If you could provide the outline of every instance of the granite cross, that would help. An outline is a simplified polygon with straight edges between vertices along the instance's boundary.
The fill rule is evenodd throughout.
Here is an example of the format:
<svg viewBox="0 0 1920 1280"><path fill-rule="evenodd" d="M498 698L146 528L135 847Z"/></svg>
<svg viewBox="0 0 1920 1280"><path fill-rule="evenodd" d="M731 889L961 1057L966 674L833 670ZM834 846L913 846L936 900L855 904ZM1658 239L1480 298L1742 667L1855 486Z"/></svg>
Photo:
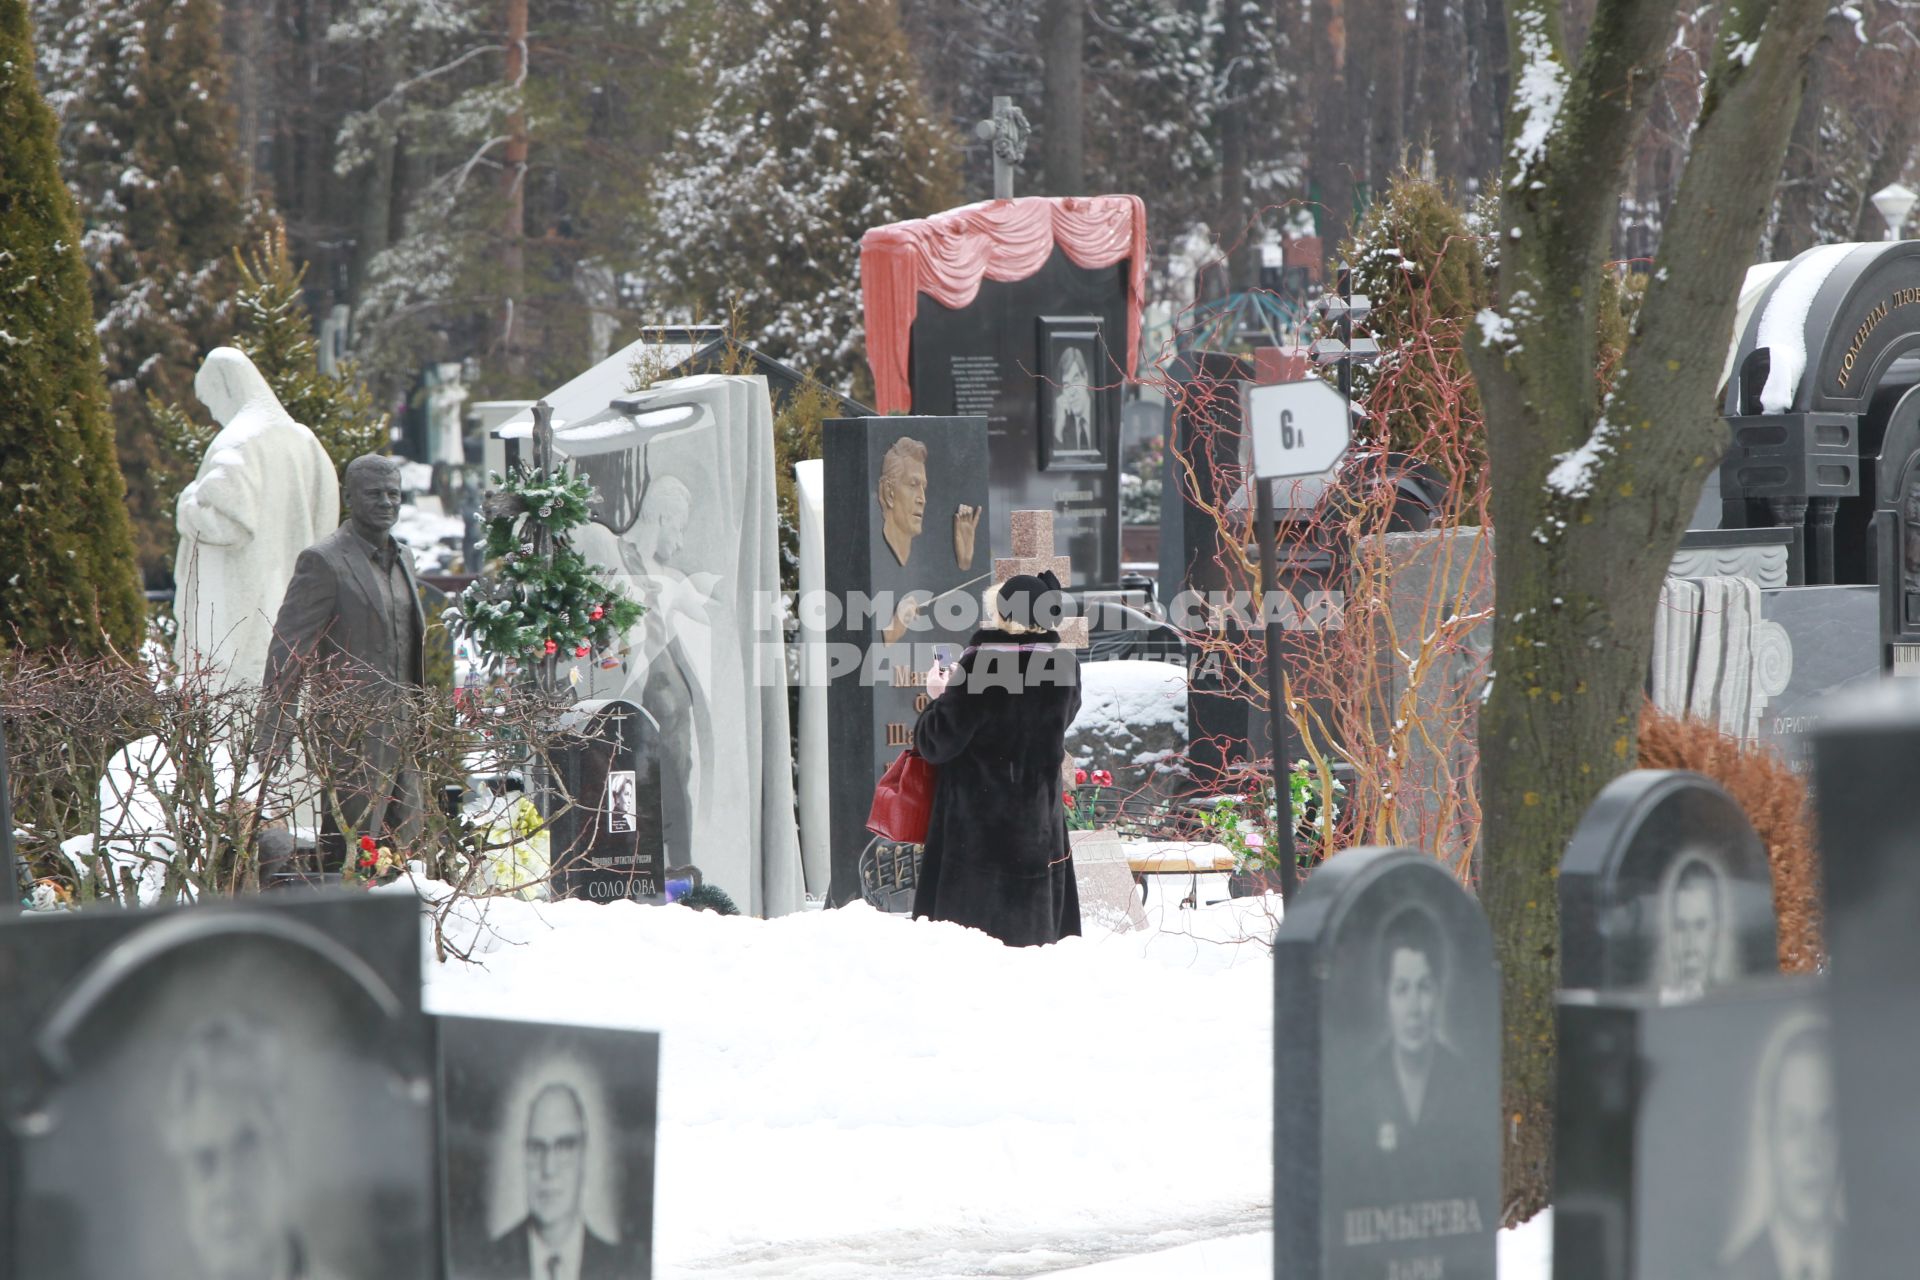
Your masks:
<svg viewBox="0 0 1920 1280"><path fill-rule="evenodd" d="M993 564L993 582L998 585L1019 574L1035 575L1050 570L1055 574L1063 590L1070 586L1070 558L1054 554L1054 512L1044 510L1011 512L1011 540L1013 555L1009 557L995 557ZM1063 619L1059 628L1062 643L1076 649L1084 649L1088 646L1089 620L1083 615Z"/></svg>
<svg viewBox="0 0 1920 1280"><path fill-rule="evenodd" d="M991 140L994 163L994 200L1011 200L1014 195L1013 184L1014 172L1023 159L1031 127L1023 112L1013 104L1011 97L995 96L992 118L976 123L975 135L983 140Z"/></svg>

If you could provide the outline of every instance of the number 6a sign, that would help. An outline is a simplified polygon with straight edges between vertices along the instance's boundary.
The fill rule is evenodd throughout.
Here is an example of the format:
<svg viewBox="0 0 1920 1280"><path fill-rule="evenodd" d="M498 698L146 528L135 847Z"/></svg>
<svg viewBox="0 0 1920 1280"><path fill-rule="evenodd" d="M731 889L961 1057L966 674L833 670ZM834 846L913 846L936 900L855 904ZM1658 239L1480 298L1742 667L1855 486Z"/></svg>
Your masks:
<svg viewBox="0 0 1920 1280"><path fill-rule="evenodd" d="M1241 383L1242 419L1251 454L1252 476L1261 480L1295 478L1328 472L1340 461L1351 441L1351 426L1348 408L1337 390L1317 377L1301 381L1266 385Z"/></svg>

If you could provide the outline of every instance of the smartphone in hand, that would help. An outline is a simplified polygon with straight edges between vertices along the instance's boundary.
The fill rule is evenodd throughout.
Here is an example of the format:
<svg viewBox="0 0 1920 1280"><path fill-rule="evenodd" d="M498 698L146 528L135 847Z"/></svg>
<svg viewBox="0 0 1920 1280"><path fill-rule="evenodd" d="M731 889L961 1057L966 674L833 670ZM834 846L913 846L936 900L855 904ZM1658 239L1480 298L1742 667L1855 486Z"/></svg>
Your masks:
<svg viewBox="0 0 1920 1280"><path fill-rule="evenodd" d="M934 649L934 655L937 666L943 669L952 666L952 654L950 646L943 644L937 644Z"/></svg>

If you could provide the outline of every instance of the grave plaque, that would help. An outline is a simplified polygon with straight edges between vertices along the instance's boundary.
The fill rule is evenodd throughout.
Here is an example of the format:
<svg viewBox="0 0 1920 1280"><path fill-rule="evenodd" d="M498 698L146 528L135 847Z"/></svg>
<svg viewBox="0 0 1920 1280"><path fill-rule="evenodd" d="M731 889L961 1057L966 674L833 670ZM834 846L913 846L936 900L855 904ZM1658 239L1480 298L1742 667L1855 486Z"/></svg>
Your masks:
<svg viewBox="0 0 1920 1280"><path fill-rule="evenodd" d="M670 814L662 787L658 731L649 712L630 702L619 699L578 703L567 712L571 735L558 750L556 789L549 827L554 896L606 900L660 901L664 890L663 874L669 824L688 821L685 813Z"/></svg>
<svg viewBox="0 0 1920 1280"><path fill-rule="evenodd" d="M370 1280L435 1274L431 1040L420 1006L420 917L414 898L352 894L144 911L15 917L0 926L0 1070L7 1228L0 1236L0 1274L36 1280L127 1280L131 1277L250 1275Z"/></svg>
<svg viewBox="0 0 1920 1280"><path fill-rule="evenodd" d="M579 1241L577 1270L579 1280L647 1280L651 1276L659 1035L652 1033L469 1018L436 1018L438 1042L440 1126L445 1205L443 1220L449 1280L543 1280L558 1249L543 1256L543 1240Z"/></svg>
<svg viewBox="0 0 1920 1280"><path fill-rule="evenodd" d="M1819 980L1799 978L1750 983L1676 1006L1642 995L1568 991L1560 997L1554 1206L1554 1280L1844 1280L1845 1276L1896 1275L1900 1269L1847 1271L1842 1265L1844 1222L1833 1066Z"/></svg>
<svg viewBox="0 0 1920 1280"><path fill-rule="evenodd" d="M1813 773L1826 912L1824 927L1829 956L1829 994L1847 1201L1848 1234L1857 1277L1910 1274L1914 1220L1911 1189L1920 1183L1920 1109L1913 1106L1916 1048L1920 1027L1920 864L1913 847L1920 802L1911 776L1920 752L1920 686L1894 679L1876 689L1838 702L1812 734Z"/></svg>
<svg viewBox="0 0 1920 1280"><path fill-rule="evenodd" d="M1393 1280L1400 1277L1493 1280L1500 1213L1499 1022L1497 982L1490 933L1479 906L1436 860L1410 849L1370 848L1339 853L1308 878L1275 934L1275 1274L1294 1280Z"/></svg>
<svg viewBox="0 0 1920 1280"><path fill-rule="evenodd" d="M1765 849L1739 806L1712 780L1684 771L1635 770L1611 782L1597 797L1570 840L1558 878L1561 913L1561 984L1563 988L1645 992L1668 999L1690 999L1740 978L1777 971L1777 949L1771 873Z"/></svg>
<svg viewBox="0 0 1920 1280"><path fill-rule="evenodd" d="M925 701L924 676L942 644L955 660L979 623L981 594L992 579L985 419L890 416L827 421L823 426L825 565L829 690L829 800L832 862L830 906L863 897L860 858L871 838L865 827L876 781L906 745ZM876 850L876 870L902 866L895 850ZM911 900L908 892L898 895L902 910ZM880 878L899 889L897 874Z"/></svg>

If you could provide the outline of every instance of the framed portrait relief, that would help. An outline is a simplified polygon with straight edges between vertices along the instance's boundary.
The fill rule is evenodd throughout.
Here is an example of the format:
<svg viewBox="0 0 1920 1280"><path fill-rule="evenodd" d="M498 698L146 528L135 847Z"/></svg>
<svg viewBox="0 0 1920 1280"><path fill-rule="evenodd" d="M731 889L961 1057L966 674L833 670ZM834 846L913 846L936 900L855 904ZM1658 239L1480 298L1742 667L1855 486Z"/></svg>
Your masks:
<svg viewBox="0 0 1920 1280"><path fill-rule="evenodd" d="M1041 317L1038 321L1039 466L1046 471L1104 469L1111 447L1113 424L1108 421L1107 398L1100 387L1113 380L1103 358L1102 323L1098 317Z"/></svg>

